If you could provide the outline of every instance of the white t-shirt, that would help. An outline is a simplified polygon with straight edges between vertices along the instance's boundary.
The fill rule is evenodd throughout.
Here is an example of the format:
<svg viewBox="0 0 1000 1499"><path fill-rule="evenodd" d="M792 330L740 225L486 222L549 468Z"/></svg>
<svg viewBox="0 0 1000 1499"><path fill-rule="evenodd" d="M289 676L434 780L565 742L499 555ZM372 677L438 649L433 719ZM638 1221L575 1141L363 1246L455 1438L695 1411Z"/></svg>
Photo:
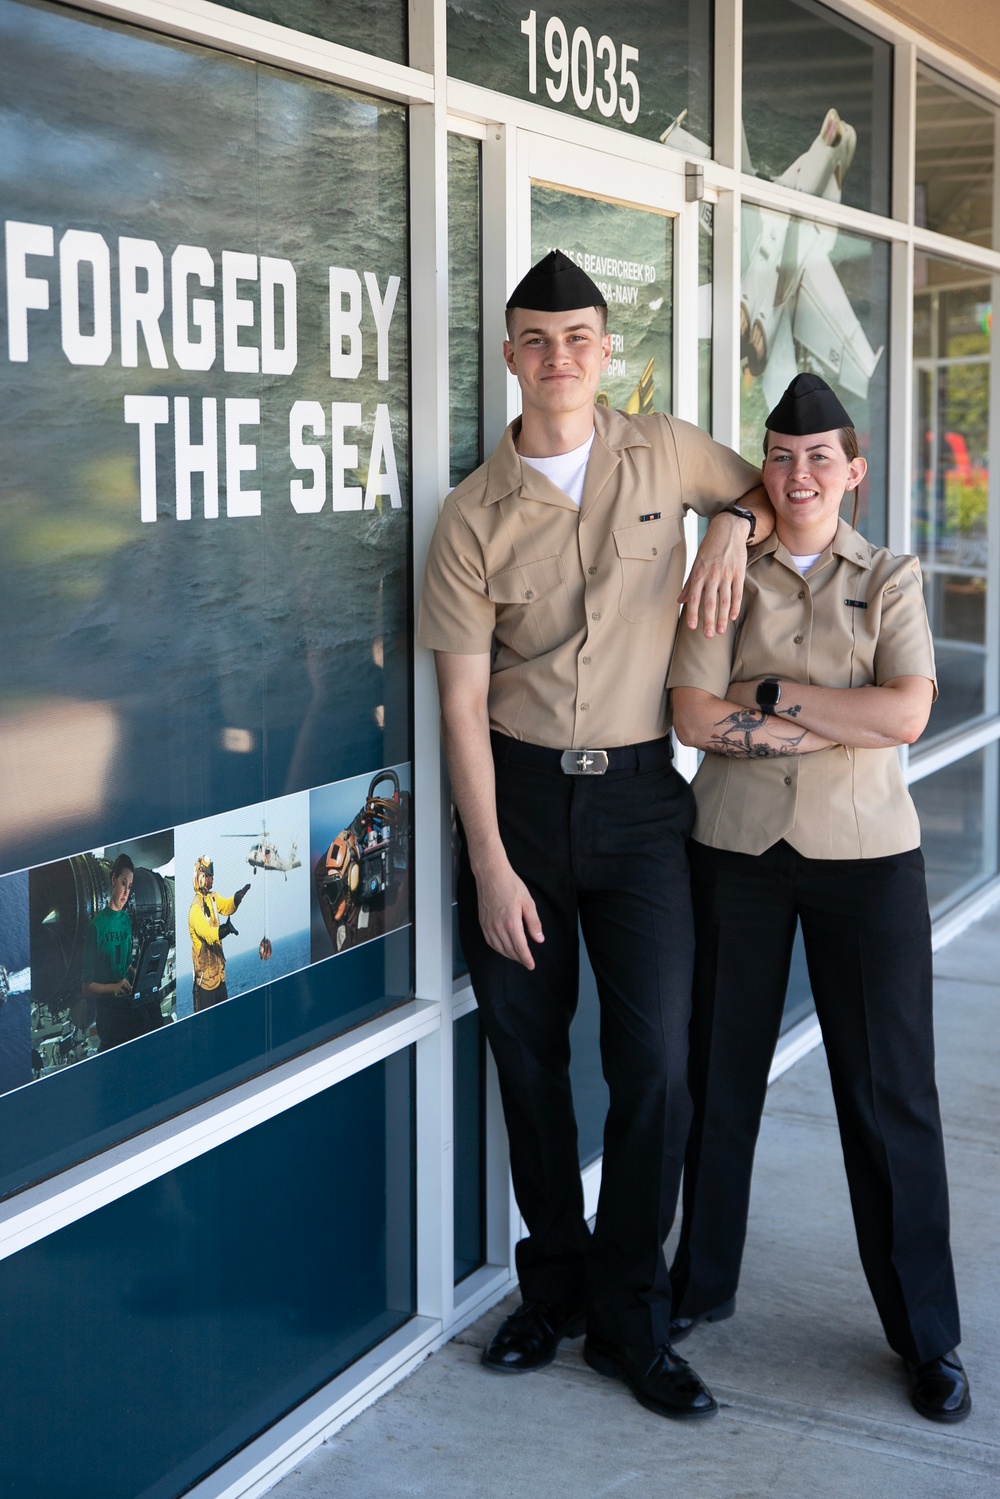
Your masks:
<svg viewBox="0 0 1000 1499"><path fill-rule="evenodd" d="M809 555L802 555L798 556L790 554L792 560L803 576L815 562L821 553L819 552Z"/></svg>
<svg viewBox="0 0 1000 1499"><path fill-rule="evenodd" d="M574 501L577 508L581 506L585 475L594 438L593 432L584 444L566 453L546 458L521 456L523 461L539 471Z"/></svg>

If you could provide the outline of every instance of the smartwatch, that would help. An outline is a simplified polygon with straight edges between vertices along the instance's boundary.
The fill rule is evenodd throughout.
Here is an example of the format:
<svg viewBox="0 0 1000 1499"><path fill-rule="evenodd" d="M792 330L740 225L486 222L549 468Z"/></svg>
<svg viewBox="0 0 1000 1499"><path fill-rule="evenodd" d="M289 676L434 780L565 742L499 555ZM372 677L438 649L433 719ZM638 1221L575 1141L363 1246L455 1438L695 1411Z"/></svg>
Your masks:
<svg viewBox="0 0 1000 1499"><path fill-rule="evenodd" d="M726 507L724 513L732 514L748 522L750 527L746 541L748 545L752 542L756 528L756 518L754 512L747 508L734 503Z"/></svg>
<svg viewBox="0 0 1000 1499"><path fill-rule="evenodd" d="M759 709L767 715L773 715L776 711L781 697L781 684L777 678L765 678L756 687L756 702Z"/></svg>

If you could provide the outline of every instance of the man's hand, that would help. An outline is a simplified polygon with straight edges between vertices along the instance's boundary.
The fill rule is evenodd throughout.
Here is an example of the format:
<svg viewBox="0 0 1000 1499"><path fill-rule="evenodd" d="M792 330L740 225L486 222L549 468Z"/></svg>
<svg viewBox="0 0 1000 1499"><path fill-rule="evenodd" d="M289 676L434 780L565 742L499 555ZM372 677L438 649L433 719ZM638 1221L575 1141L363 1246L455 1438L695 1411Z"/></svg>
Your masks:
<svg viewBox="0 0 1000 1499"><path fill-rule="evenodd" d="M677 602L685 605L684 618L687 628L696 629L701 620L706 638L725 633L730 621L738 617L742 601L747 555L748 522L726 511L713 518L697 553L687 580Z"/></svg>
<svg viewBox="0 0 1000 1499"><path fill-rule="evenodd" d="M235 907L238 909L243 899L250 889L250 883L248 882L240 889L236 891L233 898Z"/></svg>
<svg viewBox="0 0 1000 1499"><path fill-rule="evenodd" d="M218 936L220 941L229 936L235 936L239 935L238 931L233 925L231 919L227 918L224 923L219 926Z"/></svg>
<svg viewBox="0 0 1000 1499"><path fill-rule="evenodd" d="M488 653L471 656L436 651L436 662L442 713L442 728L454 799L463 824L470 862L477 883L480 923L487 942L495 951L531 970L536 967L528 943L544 941L538 914L530 893L509 862L499 831L495 798L495 773L490 741L488 702L490 657Z"/></svg>
<svg viewBox="0 0 1000 1499"><path fill-rule="evenodd" d="M506 859L502 865L486 874L476 873L480 924L487 941L497 952L531 970L536 966L528 944L528 939L538 944L545 940L534 902L527 888Z"/></svg>

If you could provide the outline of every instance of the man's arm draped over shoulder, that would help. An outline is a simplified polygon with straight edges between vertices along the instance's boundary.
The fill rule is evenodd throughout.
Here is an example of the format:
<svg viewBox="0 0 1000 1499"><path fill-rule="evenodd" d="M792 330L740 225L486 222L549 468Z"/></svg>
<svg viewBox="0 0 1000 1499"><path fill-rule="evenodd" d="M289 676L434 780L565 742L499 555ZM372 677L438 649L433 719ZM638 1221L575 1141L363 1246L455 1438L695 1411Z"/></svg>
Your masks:
<svg viewBox="0 0 1000 1499"><path fill-rule="evenodd" d="M487 941L498 952L532 970L535 964L527 941L540 942L544 939L536 907L526 886L512 868L500 838L496 809L494 765L490 742L487 700L490 680L490 654L464 655L436 650L435 657L441 707L442 731L453 795L463 826L469 855L478 890L480 923Z"/></svg>
<svg viewBox="0 0 1000 1499"><path fill-rule="evenodd" d="M725 511L712 517L677 602L686 605L682 619L688 628L697 629L700 619L706 638L725 633L729 623L738 618L742 602L749 528L746 520ZM754 545L770 536L774 523L774 513L763 486L759 485L741 497L734 497L735 502L754 513L756 520L753 541Z"/></svg>
<svg viewBox="0 0 1000 1499"><path fill-rule="evenodd" d="M709 525L678 601L685 605L682 620L688 629L697 629L700 620L706 638L725 633L729 623L738 617L742 600L747 551L751 528L748 520L727 512L727 507L736 504L755 515L754 546L770 536L774 522L773 508L760 481L760 469L698 427L673 417L663 417L675 451L683 507L709 519Z"/></svg>

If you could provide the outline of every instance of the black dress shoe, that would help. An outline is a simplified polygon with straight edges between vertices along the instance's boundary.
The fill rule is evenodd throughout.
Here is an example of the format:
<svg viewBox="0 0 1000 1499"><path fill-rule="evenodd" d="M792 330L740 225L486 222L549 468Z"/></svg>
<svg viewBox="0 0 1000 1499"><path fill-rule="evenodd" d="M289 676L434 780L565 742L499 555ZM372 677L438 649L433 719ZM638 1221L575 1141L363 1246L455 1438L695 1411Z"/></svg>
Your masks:
<svg viewBox="0 0 1000 1499"><path fill-rule="evenodd" d="M937 1358L921 1363L907 1361L907 1369L911 1402L918 1413L928 1419L945 1423L954 1423L964 1420L971 1411L972 1404L968 1378L957 1352L952 1351Z"/></svg>
<svg viewBox="0 0 1000 1499"><path fill-rule="evenodd" d="M716 1308L688 1317L678 1317L671 1321L669 1331L670 1342L675 1343L684 1339L702 1322L714 1323L726 1320L734 1315L736 1304L735 1296Z"/></svg>
<svg viewBox="0 0 1000 1499"><path fill-rule="evenodd" d="M503 1321L483 1352L482 1362L490 1368L501 1372L522 1373L544 1367L554 1360L559 1342L564 1338L575 1338L584 1334L586 1322L584 1309L576 1306L528 1300Z"/></svg>
<svg viewBox="0 0 1000 1499"><path fill-rule="evenodd" d="M638 1347L613 1344L589 1334L584 1345L584 1358L590 1366L603 1375L624 1380L630 1387L637 1400L646 1408L664 1416L680 1418L709 1417L718 1411L717 1403L704 1383L687 1362L678 1356L669 1345Z"/></svg>

